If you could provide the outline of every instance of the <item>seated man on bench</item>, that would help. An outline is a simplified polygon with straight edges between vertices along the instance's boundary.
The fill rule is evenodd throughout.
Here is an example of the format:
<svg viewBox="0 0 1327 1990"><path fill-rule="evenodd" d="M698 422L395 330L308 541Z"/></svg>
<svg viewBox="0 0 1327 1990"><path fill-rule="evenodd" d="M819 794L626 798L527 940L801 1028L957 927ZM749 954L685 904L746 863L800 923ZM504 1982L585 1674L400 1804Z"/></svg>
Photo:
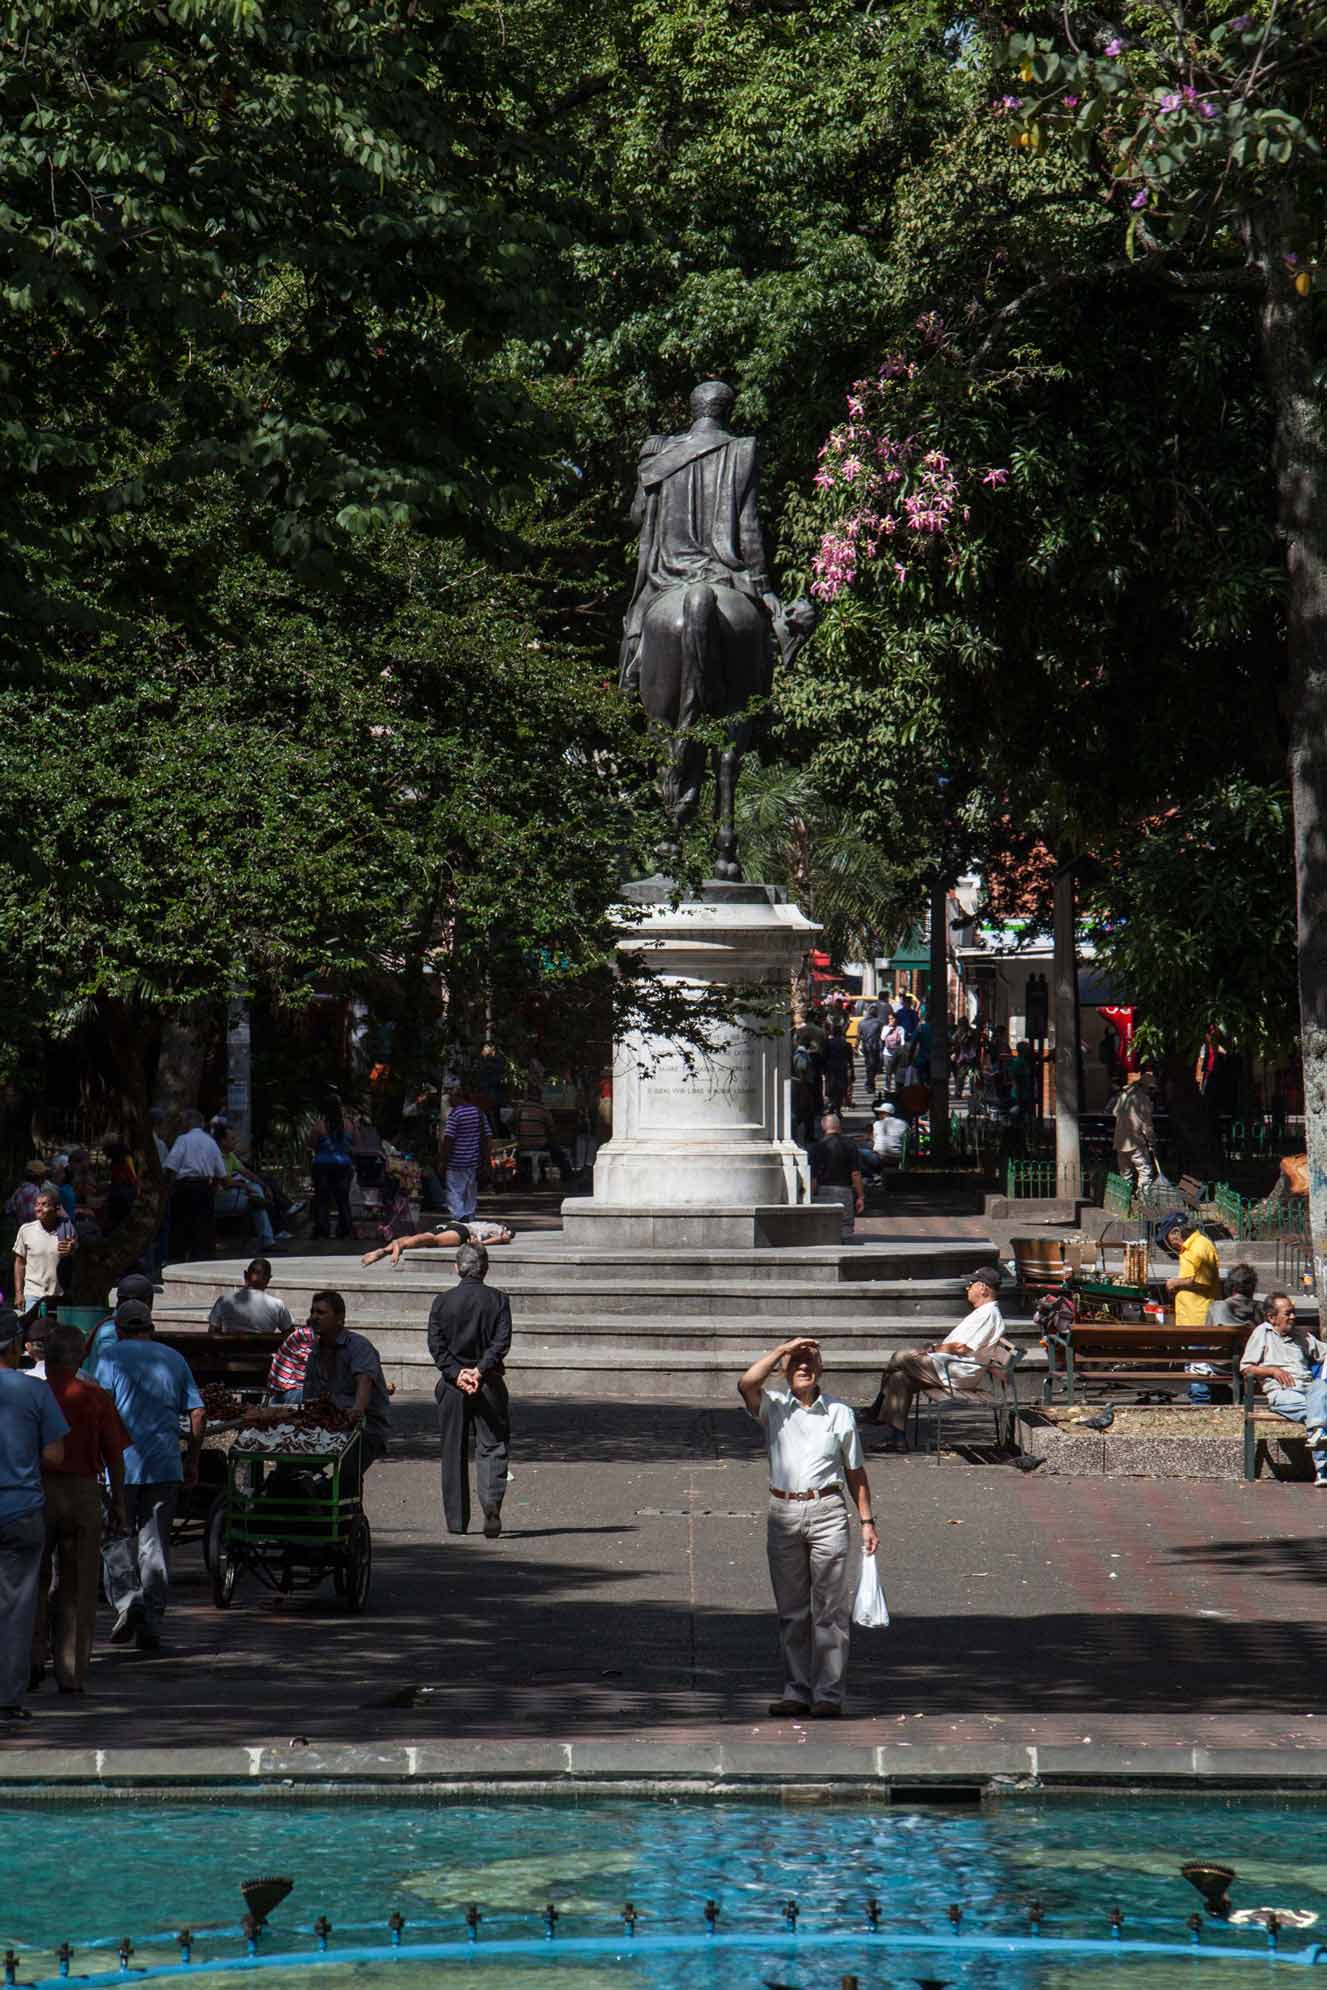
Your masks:
<svg viewBox="0 0 1327 1990"><path fill-rule="evenodd" d="M859 1421L885 1424L890 1430L888 1448L906 1452L906 1422L915 1397L926 1390L948 1393L985 1391L989 1386L989 1370L1004 1338L1004 1321L997 1301L1003 1275L997 1265L989 1265L972 1272L967 1287L968 1314L947 1333L944 1341L924 1350L906 1349L894 1354L883 1371L878 1395L868 1409L860 1413Z"/></svg>
<svg viewBox="0 0 1327 1990"><path fill-rule="evenodd" d="M1317 1486L1327 1488L1327 1382L1321 1374L1327 1347L1296 1318L1293 1300L1283 1291L1273 1293L1268 1300L1268 1321L1252 1331L1240 1362L1241 1375L1259 1378L1267 1406L1280 1416L1306 1425Z"/></svg>

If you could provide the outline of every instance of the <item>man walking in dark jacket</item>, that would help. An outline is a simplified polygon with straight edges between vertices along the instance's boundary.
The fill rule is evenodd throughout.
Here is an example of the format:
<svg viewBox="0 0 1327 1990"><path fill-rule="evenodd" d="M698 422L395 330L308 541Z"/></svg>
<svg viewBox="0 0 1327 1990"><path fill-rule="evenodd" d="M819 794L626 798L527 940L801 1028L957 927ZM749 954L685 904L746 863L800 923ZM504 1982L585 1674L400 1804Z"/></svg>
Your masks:
<svg viewBox="0 0 1327 1990"><path fill-rule="evenodd" d="M471 1428L475 1436L477 1493L484 1516L484 1535L493 1539L501 1534L500 1508L506 1491L510 1429L509 1400L502 1370L512 1333L508 1296L485 1286L489 1256L483 1246L466 1244L456 1254L457 1286L435 1298L429 1312L428 1345L441 1377L435 1391L439 1411L442 1493L445 1524L449 1533L466 1533L470 1516L468 1453Z"/></svg>

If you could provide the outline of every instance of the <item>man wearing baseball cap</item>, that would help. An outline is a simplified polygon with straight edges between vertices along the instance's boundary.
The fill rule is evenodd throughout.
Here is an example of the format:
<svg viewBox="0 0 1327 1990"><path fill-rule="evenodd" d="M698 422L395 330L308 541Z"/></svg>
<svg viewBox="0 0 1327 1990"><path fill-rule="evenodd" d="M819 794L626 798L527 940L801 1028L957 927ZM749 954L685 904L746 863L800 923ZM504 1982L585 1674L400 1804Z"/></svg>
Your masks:
<svg viewBox="0 0 1327 1990"><path fill-rule="evenodd" d="M914 1398L924 1391L951 1393L983 1390L993 1354L1004 1338L1004 1321L997 1301L1003 1277L999 1265L989 1264L972 1271L966 1279L966 1298L971 1311L937 1343L926 1349L905 1349L893 1354L882 1375L880 1389L870 1408L861 1413L861 1421L885 1424L889 1431L888 1447L906 1452L906 1424Z"/></svg>
<svg viewBox="0 0 1327 1990"><path fill-rule="evenodd" d="M28 1686L39 1577L45 1534L42 1468L61 1465L69 1426L48 1386L18 1371L22 1329L16 1310L0 1308L0 1725L31 1718L22 1702Z"/></svg>
<svg viewBox="0 0 1327 1990"><path fill-rule="evenodd" d="M132 1441L125 1453L125 1499L130 1535L103 1546L103 1566L108 1597L118 1613L110 1641L119 1645L135 1639L140 1650L158 1651L169 1585L170 1532L182 1483L196 1484L204 1429L204 1404L187 1363L177 1351L153 1340L151 1310L139 1300L120 1299L115 1314L118 1343L98 1361L93 1380L110 1394ZM190 1441L187 1461L181 1461L180 1418L189 1417Z"/></svg>
<svg viewBox="0 0 1327 1990"><path fill-rule="evenodd" d="M81 1366L83 1374L93 1376L99 1360L116 1346L119 1337L115 1321L115 1314L113 1309L98 1325L90 1336ZM155 1297L155 1287L151 1279L140 1274L126 1274L119 1282L115 1290L116 1301L133 1300L142 1303L151 1312Z"/></svg>

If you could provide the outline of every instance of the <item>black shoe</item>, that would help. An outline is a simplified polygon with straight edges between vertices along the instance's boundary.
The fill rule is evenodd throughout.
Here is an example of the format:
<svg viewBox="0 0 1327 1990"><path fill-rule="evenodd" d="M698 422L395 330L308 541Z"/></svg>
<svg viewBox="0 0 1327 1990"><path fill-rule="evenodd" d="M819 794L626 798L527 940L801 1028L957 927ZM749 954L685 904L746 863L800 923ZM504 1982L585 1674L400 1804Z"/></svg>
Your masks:
<svg viewBox="0 0 1327 1990"><path fill-rule="evenodd" d="M161 1650L161 1639L159 1634L156 1630L143 1626L138 1629L136 1637L136 1646L139 1651L155 1653Z"/></svg>
<svg viewBox="0 0 1327 1990"><path fill-rule="evenodd" d="M842 1705L838 1702L821 1701L813 1703L810 1711L813 1719L832 1719L836 1720L842 1717Z"/></svg>
<svg viewBox="0 0 1327 1990"><path fill-rule="evenodd" d="M784 1698L769 1702L768 1711L771 1716L796 1717L806 1717L812 1711L807 1703Z"/></svg>
<svg viewBox="0 0 1327 1990"><path fill-rule="evenodd" d="M44 1681L46 1674L46 1667L44 1663L33 1664L30 1670L27 1689L29 1693L37 1691Z"/></svg>
<svg viewBox="0 0 1327 1990"><path fill-rule="evenodd" d="M109 1642L116 1645L125 1645L133 1640L143 1621L142 1604L134 1603L119 1616L109 1635Z"/></svg>
<svg viewBox="0 0 1327 1990"><path fill-rule="evenodd" d="M32 1720L31 1711L21 1705L16 1704L0 1708L0 1721L23 1722Z"/></svg>
<svg viewBox="0 0 1327 1990"><path fill-rule="evenodd" d="M500 1511L496 1509L485 1509L484 1518L483 1533L486 1538L498 1538L502 1532L502 1525Z"/></svg>

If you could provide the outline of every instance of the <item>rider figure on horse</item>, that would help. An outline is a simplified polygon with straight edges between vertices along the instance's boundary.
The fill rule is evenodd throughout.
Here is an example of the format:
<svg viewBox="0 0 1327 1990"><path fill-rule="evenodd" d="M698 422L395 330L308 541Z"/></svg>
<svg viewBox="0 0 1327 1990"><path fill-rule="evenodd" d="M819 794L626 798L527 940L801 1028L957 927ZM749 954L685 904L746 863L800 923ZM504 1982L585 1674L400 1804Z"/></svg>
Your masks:
<svg viewBox="0 0 1327 1990"><path fill-rule="evenodd" d="M786 662L809 634L814 618L810 603L798 602L787 615L769 581L757 500L759 465L756 438L734 436L725 424L735 399L732 387L711 379L691 394L692 425L681 435L648 437L641 454L632 518L640 533L639 561L632 597L624 621L619 680L623 690L640 699L653 724L669 733L673 745L660 788L678 837L698 808L706 750L686 735L703 718L733 719L726 747L716 756L720 821L718 875L740 877L732 820L732 796L741 756L751 741L751 723L740 715L770 693L776 641Z"/></svg>

